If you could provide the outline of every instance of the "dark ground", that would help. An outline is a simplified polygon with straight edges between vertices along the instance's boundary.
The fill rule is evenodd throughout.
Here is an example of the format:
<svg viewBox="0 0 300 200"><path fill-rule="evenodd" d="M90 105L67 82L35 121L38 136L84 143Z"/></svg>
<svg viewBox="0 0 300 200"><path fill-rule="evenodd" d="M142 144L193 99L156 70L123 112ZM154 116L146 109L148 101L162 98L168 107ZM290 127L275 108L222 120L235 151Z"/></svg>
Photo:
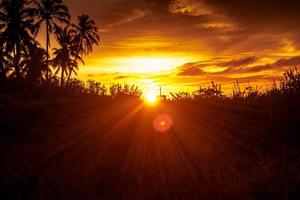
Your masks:
<svg viewBox="0 0 300 200"><path fill-rule="evenodd" d="M259 112L259 108L231 104L226 106L209 104L179 103L166 103L151 107L136 101L105 101L86 99L36 101L11 99L7 97L1 99L0 106L1 131L0 140L0 187L1 199L188 199L298 199L300 174L300 158L297 146L284 143L278 135L283 134L274 123ZM174 124L170 131L163 133L155 131L152 124L155 117L163 113L173 118Z"/></svg>

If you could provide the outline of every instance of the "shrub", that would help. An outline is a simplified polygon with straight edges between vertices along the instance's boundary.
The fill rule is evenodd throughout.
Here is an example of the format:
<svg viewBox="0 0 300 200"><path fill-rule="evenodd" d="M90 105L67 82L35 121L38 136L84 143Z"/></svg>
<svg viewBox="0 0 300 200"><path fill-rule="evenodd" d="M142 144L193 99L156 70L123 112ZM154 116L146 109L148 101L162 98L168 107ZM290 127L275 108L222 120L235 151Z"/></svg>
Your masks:
<svg viewBox="0 0 300 200"><path fill-rule="evenodd" d="M170 96L171 94L171 99L174 101L188 101L193 99L193 95L191 93L187 92L182 92L172 93L171 91Z"/></svg>
<svg viewBox="0 0 300 200"><path fill-rule="evenodd" d="M87 92L89 95L98 96L105 96L107 92L107 88L100 82L97 82L93 80L88 80L87 83L87 87L86 85Z"/></svg>
<svg viewBox="0 0 300 200"><path fill-rule="evenodd" d="M126 84L122 86L121 84L114 84L109 88L110 94L113 98L120 97L140 97L142 95L142 91L136 85L132 85Z"/></svg>
<svg viewBox="0 0 300 200"><path fill-rule="evenodd" d="M211 87L205 88L199 87L201 88L194 93L194 97L199 98L207 98L212 99L210 98L217 99L221 99L223 96L222 87L221 89L221 84L217 84L213 81L211 81Z"/></svg>

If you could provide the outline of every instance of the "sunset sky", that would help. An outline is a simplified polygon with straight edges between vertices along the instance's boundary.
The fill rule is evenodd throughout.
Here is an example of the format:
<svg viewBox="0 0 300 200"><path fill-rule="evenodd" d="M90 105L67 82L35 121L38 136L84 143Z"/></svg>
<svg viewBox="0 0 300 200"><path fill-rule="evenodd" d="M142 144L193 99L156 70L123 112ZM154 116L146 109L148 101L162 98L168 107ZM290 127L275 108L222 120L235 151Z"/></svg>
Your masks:
<svg viewBox="0 0 300 200"><path fill-rule="evenodd" d="M300 64L300 3L296 0L277 1L263 0L147 0L64 0L69 8L74 22L78 14L87 13L95 20L99 29L101 40L100 46L95 48L93 53L85 58L86 66L80 68L79 77L83 80L94 79L109 85L114 82L125 83L136 83L146 91L153 90L158 91L159 86L163 86L164 92L184 90L191 91L201 86L208 86L211 79L222 84L225 91L229 94L233 84L237 79L241 83L261 86L265 87L270 86L273 79L278 79L286 68L293 67Z"/></svg>

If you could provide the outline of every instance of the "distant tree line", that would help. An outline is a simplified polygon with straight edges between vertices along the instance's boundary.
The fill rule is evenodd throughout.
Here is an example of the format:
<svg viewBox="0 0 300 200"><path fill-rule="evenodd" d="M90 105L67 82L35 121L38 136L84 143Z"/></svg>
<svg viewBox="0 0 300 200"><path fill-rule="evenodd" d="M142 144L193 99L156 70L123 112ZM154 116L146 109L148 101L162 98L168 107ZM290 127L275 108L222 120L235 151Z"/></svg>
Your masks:
<svg viewBox="0 0 300 200"><path fill-rule="evenodd" d="M171 98L173 103L179 103L188 106L194 104L194 105L215 107L235 114L244 116L247 115L251 119L258 116L262 116L261 120L266 122L269 121L273 124L274 132L284 132L279 137L287 142L299 145L300 137L299 133L300 127L300 74L296 68L287 70L283 75L283 78L276 82L274 79L273 86L264 91L259 87L248 86L242 89L238 81L237 80L232 89L232 96L226 96L222 90L221 86L212 81L211 86L206 88L201 87L196 91L192 93L186 92L171 93Z"/></svg>
<svg viewBox="0 0 300 200"><path fill-rule="evenodd" d="M279 98L300 97L300 74L296 68L292 69L289 69L284 72L283 77L279 82L273 81L273 86L265 91L261 91L261 87L248 85L248 86L242 89L238 80L236 82L233 86L232 91L232 96L226 96L222 90L221 84L217 84L213 81L211 81L211 86L205 88L200 86L200 88L194 92L178 92L170 93L172 101L193 101L209 99L210 100L224 101L228 100L233 101L256 102L269 98L274 99Z"/></svg>

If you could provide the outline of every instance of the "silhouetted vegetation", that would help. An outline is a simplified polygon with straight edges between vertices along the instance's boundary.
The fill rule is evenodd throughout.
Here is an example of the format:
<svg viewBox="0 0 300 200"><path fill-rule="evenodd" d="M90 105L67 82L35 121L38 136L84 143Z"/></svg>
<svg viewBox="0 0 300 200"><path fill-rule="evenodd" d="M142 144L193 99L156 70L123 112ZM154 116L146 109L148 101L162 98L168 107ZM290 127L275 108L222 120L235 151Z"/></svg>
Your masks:
<svg viewBox="0 0 300 200"><path fill-rule="evenodd" d="M0 47L1 51L0 58L0 74L1 82L0 89L2 93L18 93L22 92L27 94L32 92L36 93L38 89L43 90L38 93L45 94L49 93L49 88L55 87L57 76L59 72L60 84L61 88L65 87L65 81L67 85L72 75L77 73L79 61L84 64L83 57L93 51L93 45L98 45L99 39L96 26L94 21L90 19L88 15L83 14L78 17L78 24L74 24L70 21L71 17L68 10L67 6L63 4L62 0L2 0L0 6ZM42 47L36 39L39 31L44 21L46 25L46 50ZM60 47L53 49L53 53L49 52L50 42L50 36L53 32ZM27 90L33 86L36 90ZM73 85L70 89L75 89Z"/></svg>
<svg viewBox="0 0 300 200"><path fill-rule="evenodd" d="M69 198L76 199L88 198L137 199L198 199L202 197L206 199L288 199L298 194L299 182L299 112L299 73L295 70L288 70L283 79L267 91L261 91L256 87L247 86L243 90L237 82L233 89L233 96L225 96L220 87L213 83L212 87L203 88L193 93L183 92L171 94L172 100L162 102L154 107L148 107L139 100L142 92L137 86L114 84L108 88L99 82L91 80L85 83L77 79L70 79L69 84L61 87L60 77L48 79L47 84L40 84L37 92L47 90L47 95L43 94L38 98L33 98L23 93L0 96L0 139L0 158L4 161L0 168L0 193L7 199L14 199L19 196L32 199L42 199L46 196L61 199ZM166 133L157 133L153 128L152 121L159 113L166 113L174 119L174 127ZM31 79L36 83L42 80Z"/></svg>
<svg viewBox="0 0 300 200"><path fill-rule="evenodd" d="M248 86L243 89L238 81L233 85L232 95L226 95L222 90L221 85L212 81L210 87L201 87L194 92L186 92L170 93L170 99L162 101L155 106L148 106L141 101L142 91L138 86L126 84L113 84L108 86L94 80L82 81L71 76L77 75L80 63L84 64L84 59L100 41L95 22L87 14L80 15L77 19L77 24L72 23L68 7L60 0L3 0L0 4L0 193L0 199L292 199L299 194L300 148L300 73L295 69L287 70L279 82L274 81L273 87L264 91L259 87ZM163 114L168 116L172 121L171 128L163 133L157 131L154 127L155 120ZM46 27L46 47L42 46L36 39L43 23ZM50 49L50 33L54 36L58 44L57 48ZM159 126L164 126L168 121L159 121Z"/></svg>

